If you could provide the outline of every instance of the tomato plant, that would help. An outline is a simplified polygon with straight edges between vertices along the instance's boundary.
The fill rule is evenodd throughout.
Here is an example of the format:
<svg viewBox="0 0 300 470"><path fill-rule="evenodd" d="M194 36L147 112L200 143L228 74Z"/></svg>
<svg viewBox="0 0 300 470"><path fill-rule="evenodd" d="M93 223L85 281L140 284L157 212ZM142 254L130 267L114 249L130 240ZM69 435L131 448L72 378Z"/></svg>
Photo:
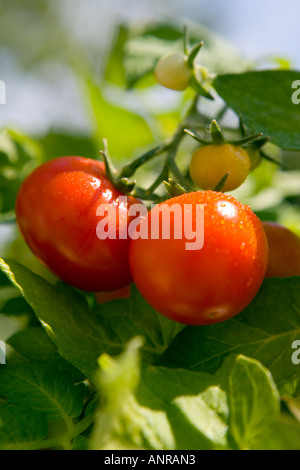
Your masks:
<svg viewBox="0 0 300 470"><path fill-rule="evenodd" d="M290 230L280 224L273 222L268 222L264 221L263 226L267 237L269 248L269 259L266 277L279 277L300 276L300 238Z"/></svg>
<svg viewBox="0 0 300 470"><path fill-rule="evenodd" d="M129 240L119 238L119 212L125 210L119 203L121 194L106 177L104 163L82 157L70 156L51 160L38 167L24 181L18 193L16 204L16 216L19 227L26 241L36 257L61 279L71 285L84 290L92 291L112 291L128 285L131 281L128 258ZM96 228L101 218L97 214L97 208L101 205L112 205L116 210L116 236L114 240L110 237L100 240L97 235ZM129 206L137 201L130 196L127 200Z"/></svg>
<svg viewBox="0 0 300 470"><path fill-rule="evenodd" d="M155 207L141 223L140 230L143 231L143 225L149 224L149 237L130 241L130 264L134 281L141 293L156 310L171 319L185 324L200 325L218 323L234 316L245 308L257 293L265 276L268 254L266 238L260 221L248 207L244 206L232 197L216 192L207 191L186 194L167 200L167 206L171 209L177 205L184 210L184 206L190 205L196 219L196 206L202 204L204 208L204 243L202 248L186 249L187 238L184 236L178 240L172 233L170 239L163 239L162 234L154 239L150 237L153 224L152 217L165 203ZM185 223L184 217L178 223L173 212L169 212L170 224ZM193 230L200 230L196 223Z"/></svg>
<svg viewBox="0 0 300 470"><path fill-rule="evenodd" d="M7 57L0 82L2 94L5 76L12 69L13 81L7 80L7 104L1 105L0 162L0 450L62 449L101 450L104 464L136 464L135 451L150 450L150 464L167 455L169 463L183 463L180 449L188 449L189 464L198 463L198 450L300 450L299 402L300 398L300 304L299 247L300 155L299 106L291 98L300 73L282 58L271 66L272 58L249 62L202 25L171 23L123 24L116 29L110 49L105 51L100 37L103 29L107 45L107 28L99 28L99 16L88 11L88 22L83 20L85 9L78 12L72 2L51 2L51 8L36 8L35 2L2 2L0 35ZM24 108L24 99L11 99L11 84L18 84L32 106ZM77 24L69 30L66 22L68 7ZM18 114L27 127L9 128ZM51 95L50 107L40 99L41 90ZM80 41L88 23L89 40ZM49 111L58 110L57 120L47 123L53 116ZM63 71L55 81L49 72ZM77 83L83 93L72 94ZM11 18L21 25L11 29ZM105 2L93 2L96 9ZM164 86L181 92L170 93ZM290 227L294 234L277 223ZM93 30L96 36L91 47Z"/></svg>

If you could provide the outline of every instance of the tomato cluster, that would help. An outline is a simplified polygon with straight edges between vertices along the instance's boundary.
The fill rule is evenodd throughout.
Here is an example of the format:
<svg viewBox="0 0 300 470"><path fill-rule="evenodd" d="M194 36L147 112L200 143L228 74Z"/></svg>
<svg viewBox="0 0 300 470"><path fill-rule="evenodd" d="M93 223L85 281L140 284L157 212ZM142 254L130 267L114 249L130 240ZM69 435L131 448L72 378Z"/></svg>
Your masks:
<svg viewBox="0 0 300 470"><path fill-rule="evenodd" d="M19 227L28 245L39 260L65 282L77 288L93 292L112 291L123 288L134 282L144 297L159 313L181 323L199 325L215 323L231 318L245 308L256 295L267 273L278 275L268 264L268 245L264 226L251 209L238 201L232 196L212 190L190 192L167 200L155 206L135 224L135 230L131 239L121 234L120 219L126 229L135 219L129 209L142 202L128 195L124 207L124 197L107 178L104 163L81 157L63 157L48 161L33 171L22 184L16 202L16 214ZM115 224L115 237L97 237L97 228L100 219L97 215L99 205L115 208L116 219L108 210L107 223ZM161 229L153 236L153 215L158 214L159 225L163 213L165 209L169 226L169 236L165 238ZM281 260L274 261L274 247L285 234L275 237L275 227L265 225L268 237L274 239L270 242L271 250L271 264L280 266ZM177 219L176 210L181 210L180 214L189 215L190 231L186 231L185 216ZM202 244L193 248L193 237L199 236L201 229L203 233ZM204 212L198 226L197 210L200 206ZM175 227L180 228L181 237L176 235Z"/></svg>
<svg viewBox="0 0 300 470"><path fill-rule="evenodd" d="M130 195L124 195L111 172L104 153L105 163L86 158L73 156L59 158L46 162L31 173L20 187L16 203L16 215L19 228L31 250L41 262L62 280L78 289L94 292L98 302L108 301L115 296L125 297L129 295L129 285L134 282L142 295L160 314L183 324L203 325L221 322L235 316L245 308L257 294L265 277L300 275L300 238L278 224L262 223L252 210L225 192L238 188L259 164L262 156L260 146L264 140L245 149L242 145L256 139L257 135L234 142L226 142L216 121L211 121L211 141L203 141L189 130L184 130L203 144L193 152L189 167L189 174L193 183L200 189L176 196L172 194L170 198L148 210L140 201ZM154 73L158 82L165 87L181 91L196 82L194 60L203 43L199 43L187 54L172 52L165 55L157 63ZM203 89L199 82L196 89L202 93Z"/></svg>

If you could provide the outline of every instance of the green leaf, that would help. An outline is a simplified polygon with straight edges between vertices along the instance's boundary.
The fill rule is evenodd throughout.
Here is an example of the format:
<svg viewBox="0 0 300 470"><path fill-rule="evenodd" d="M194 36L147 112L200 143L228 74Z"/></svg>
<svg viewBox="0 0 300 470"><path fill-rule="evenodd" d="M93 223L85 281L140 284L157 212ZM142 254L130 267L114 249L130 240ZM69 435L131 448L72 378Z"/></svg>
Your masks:
<svg viewBox="0 0 300 470"><path fill-rule="evenodd" d="M237 356L231 366L227 366L225 379L229 402L230 413L229 422L229 432L236 443L239 449L249 449L260 438L268 431L270 427L279 415L280 407L279 395L270 372L257 361L243 356Z"/></svg>
<svg viewBox="0 0 300 470"><path fill-rule="evenodd" d="M69 379L78 382L84 380L84 376L81 372L60 356L54 343L50 340L45 331L42 327L36 326L20 330L6 340L6 343L12 347L13 349L26 358L32 361L45 363L58 371L65 373Z"/></svg>
<svg viewBox="0 0 300 470"><path fill-rule="evenodd" d="M234 318L225 322L214 325L197 327L186 327L173 341L160 360L160 364L172 367L179 367L213 373L218 369L226 357L231 354L243 354L258 360L270 370L277 385L281 389L294 378L299 377L299 366L292 363L292 342L300 337L300 277L275 279L266 279L256 297L246 309Z"/></svg>
<svg viewBox="0 0 300 470"><path fill-rule="evenodd" d="M38 163L42 161L42 150L38 143L26 136L11 130L0 130L0 205L1 221L7 221L12 220L13 213L15 205L15 201L18 190L23 180L27 175Z"/></svg>
<svg viewBox="0 0 300 470"><path fill-rule="evenodd" d="M16 406L5 403L0 405L0 450L17 450L26 449L31 446L34 446L34 442L39 442L47 436L48 432L48 423L45 415L44 414L24 406Z"/></svg>
<svg viewBox="0 0 300 470"><path fill-rule="evenodd" d="M144 359L151 360L159 357L168 346L176 334L181 330L182 326L157 314L147 302L141 297L136 288L132 288L132 294L129 299L116 300L99 306L96 310L91 310L83 297L68 286L60 283L54 286L24 267L15 262L1 260L0 266L12 283L21 293L32 308L50 338L58 348L59 354L91 379L97 366L97 358L102 353L119 354L122 350L124 345L134 336L145 336L145 342L143 349Z"/></svg>
<svg viewBox="0 0 300 470"><path fill-rule="evenodd" d="M161 417L167 420L170 436L173 441L172 449L201 449L228 448L227 435L229 410L227 397L225 392L219 385L219 380L211 375L198 372L193 372L181 369L170 369L154 366L143 366L140 383L138 387L136 396L140 405L156 412L160 411Z"/></svg>
<svg viewBox="0 0 300 470"><path fill-rule="evenodd" d="M47 362L59 357L57 350L53 342L49 338L42 327L37 326L35 327L29 327L18 331L12 336L5 341L20 354L29 359L35 361Z"/></svg>
<svg viewBox="0 0 300 470"><path fill-rule="evenodd" d="M117 92L119 98L118 103L107 96L104 91L104 84L97 84L90 77L85 77L83 81L92 121L95 128L95 139L101 149L103 139L107 140L111 155L115 158L129 158L138 148L142 148L153 143L153 135L147 122L141 114L127 108L125 102L125 94L121 92L121 89L112 91L111 95L115 97Z"/></svg>
<svg viewBox="0 0 300 470"><path fill-rule="evenodd" d="M229 106L238 114L253 133L258 133L263 132L265 137L270 137L271 141L278 145L284 149L295 150L300 150L300 133L296 131L300 129L300 106L293 104L292 99L293 90L292 83L299 78L300 71L272 70L267 71L256 71L239 74L230 74L217 76L213 83L216 90Z"/></svg>
<svg viewBox="0 0 300 470"><path fill-rule="evenodd" d="M2 306L1 313L2 313L6 315L13 315L13 316L26 314L27 315L32 316L34 313L32 309L23 297L15 297L17 298L12 298L7 301L3 307Z"/></svg>
<svg viewBox="0 0 300 470"><path fill-rule="evenodd" d="M115 36L111 50L109 52L106 64L104 78L107 82L123 87L127 86L126 85L125 70L123 60L124 62L124 47L128 39L129 33L127 25L122 24L118 26L118 27L115 33Z"/></svg>
<svg viewBox="0 0 300 470"><path fill-rule="evenodd" d="M300 423L287 414L286 413L282 413L275 422L271 425L269 429L261 439L253 445L252 450L270 450L274 451L287 450L300 450Z"/></svg>
<svg viewBox="0 0 300 470"><path fill-rule="evenodd" d="M78 417L82 410L83 404L83 394L84 388L81 384L76 386L64 373L60 372L54 367L46 363L23 362L21 363L12 363L0 368L0 395L6 398L9 403L28 407L45 414L49 420L54 420L62 418L66 420Z"/></svg>
<svg viewBox="0 0 300 470"><path fill-rule="evenodd" d="M210 387L214 382L210 375L186 371L164 369L151 366L143 366L140 374L138 349L140 345L137 338L130 343L122 354L116 358L112 358L106 355L99 358L100 369L97 382L101 395L105 397L104 406L99 406L96 416L91 442L92 449L159 449L157 450L211 448L217 445L223 446L226 442L227 423L223 421L227 414L226 397L224 393L215 386Z"/></svg>
<svg viewBox="0 0 300 470"><path fill-rule="evenodd" d="M270 373L257 361L241 356L229 358L215 375L178 369L173 369L143 364L139 373L139 343L137 338L130 343L122 354L114 359L106 354L99 358L100 369L97 376L96 385L99 389L102 399L97 408L91 442L92 449L123 449L190 450L247 448L260 437L264 437L279 415L279 397Z"/></svg>
<svg viewBox="0 0 300 470"><path fill-rule="evenodd" d="M131 288L131 294L129 298L108 302L98 307L99 318L105 330L107 337L113 339L115 337L119 338L119 345L123 350L123 346L134 336L138 335L143 337L145 341L142 347L143 355L143 360L154 361L165 351L175 336L183 329L183 325L172 321L163 316L158 314L145 300L138 291L134 284Z"/></svg>
<svg viewBox="0 0 300 470"><path fill-rule="evenodd" d="M87 304L84 298L69 287L62 284L53 285L24 267L14 262L9 262L9 265L2 259L0 266L12 283L18 289L32 308L51 340L55 343L58 348L60 355L73 364L86 375L96 368L96 359L102 350L102 344L97 333L97 322L94 315L90 312Z"/></svg>
<svg viewBox="0 0 300 470"><path fill-rule="evenodd" d="M99 404L95 417L95 422L91 438L90 447L92 450L96 450L116 448L126 449L139 448L154 448L158 445L166 448L163 442L169 438L163 431L160 437L160 428L166 431L164 423L155 419L155 414L151 415L153 427L149 427L147 410L142 409L135 400L134 394L140 375L140 364L139 351L142 344L141 338L135 337L127 346L120 356L113 358L107 354L100 355L98 362L99 364L99 369L97 373L95 383L103 398ZM130 432L127 431L129 426Z"/></svg>
<svg viewBox="0 0 300 470"><path fill-rule="evenodd" d="M92 137L87 135L74 134L56 131L57 132L51 131L39 139L39 142L43 148L45 155L45 159L51 159L59 157L72 155L77 156L81 156L89 158L97 158L99 150L96 145Z"/></svg>
<svg viewBox="0 0 300 470"><path fill-rule="evenodd" d="M176 447L180 449L227 448L232 447L232 438L234 438L235 447L240 449L251 446L256 439L268 432L270 426L277 419L279 412L279 397L276 387L269 371L262 366L259 362L240 355L230 357L214 375L178 369L173 370L149 366L146 373L142 374L140 389L136 395L144 406L149 398L148 406L163 408L167 413L176 441ZM147 391L143 388L147 385Z"/></svg>
<svg viewBox="0 0 300 470"><path fill-rule="evenodd" d="M83 394L84 388L82 384L76 385L62 372L57 371L57 369L49 364L43 363L23 362L19 363L8 364L0 369L0 395L5 397L9 403L27 406L37 411L43 412L47 416L49 420L75 418L80 415L83 405Z"/></svg>

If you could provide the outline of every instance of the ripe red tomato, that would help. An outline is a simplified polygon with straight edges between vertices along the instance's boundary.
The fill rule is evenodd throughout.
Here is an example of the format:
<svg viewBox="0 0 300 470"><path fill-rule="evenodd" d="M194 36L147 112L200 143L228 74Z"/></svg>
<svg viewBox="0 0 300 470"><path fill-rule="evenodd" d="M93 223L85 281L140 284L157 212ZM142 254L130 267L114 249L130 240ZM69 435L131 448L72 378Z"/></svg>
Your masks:
<svg viewBox="0 0 300 470"><path fill-rule="evenodd" d="M137 237L131 241L129 255L131 270L135 284L145 299L161 314L171 319L184 324L201 325L217 323L228 319L239 313L250 303L257 293L265 276L268 258L268 246L262 224L249 207L242 204L233 197L219 192L207 191L200 191L182 195L168 200L152 209L138 227L141 233L148 233L148 237ZM153 224L153 213L159 212L163 204L174 210L176 205L184 211L193 211L193 230L199 235L200 226L197 227L196 208L199 204L204 206L204 243L202 248L194 250L187 247L186 243L190 241L190 234L176 238L172 229L170 239L164 239L162 229L157 238L150 236ZM174 213L169 211L169 220L172 227L178 227ZM180 224L186 223L183 216Z"/></svg>
<svg viewBox="0 0 300 470"><path fill-rule="evenodd" d="M269 259L266 277L270 278L273 277L286 277L300 275L300 238L294 233L285 227L275 222L268 222L264 221L263 226L267 237L269 248Z"/></svg>
<svg viewBox="0 0 300 470"><path fill-rule="evenodd" d="M16 203L16 216L19 227L29 247L39 260L62 280L75 287L84 290L93 292L100 291L110 291L122 288L132 282L128 259L129 239L119 239L119 233L118 216L116 220L116 239L108 238L104 240L99 239L96 232L97 226L101 218L96 215L97 209L100 204L112 205L116 208L117 217L123 208L119 203L121 194L106 177L104 164L98 161L81 157L69 156L51 160L43 164L32 172L23 183L18 193ZM128 207L137 201L131 197L127 198ZM127 217L126 222L130 223Z"/></svg>

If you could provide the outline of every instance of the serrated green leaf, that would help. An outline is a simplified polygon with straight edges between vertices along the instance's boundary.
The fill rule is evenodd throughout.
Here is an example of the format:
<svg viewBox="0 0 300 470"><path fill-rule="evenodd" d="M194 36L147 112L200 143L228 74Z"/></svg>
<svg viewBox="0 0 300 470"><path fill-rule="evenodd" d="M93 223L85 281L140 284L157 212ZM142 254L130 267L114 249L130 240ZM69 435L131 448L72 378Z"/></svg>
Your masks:
<svg viewBox="0 0 300 470"><path fill-rule="evenodd" d="M6 343L12 347L17 352L26 358L32 361L46 363L57 370L66 374L71 381L78 382L84 380L84 376L80 371L59 355L57 348L53 342L51 341L42 327L34 326L19 330L12 336L7 339Z"/></svg>
<svg viewBox="0 0 300 470"><path fill-rule="evenodd" d="M76 386L64 373L60 372L54 367L46 363L23 362L21 363L12 363L0 368L0 395L6 398L9 403L25 406L37 411L45 414L49 420L75 418L81 413L83 405L83 394L84 388L81 384Z"/></svg>
<svg viewBox="0 0 300 470"><path fill-rule="evenodd" d="M45 415L27 407L11 405L5 403L0 405L0 450L19 450L34 446L34 442L39 442L47 436L48 432L48 423Z"/></svg>
<svg viewBox="0 0 300 470"><path fill-rule="evenodd" d="M12 261L0 261L0 267L19 290L33 309L51 339L56 345L60 355L91 379L97 366L97 358L101 353L106 352L114 355L120 353L127 342L133 337L138 335L146 337L143 349L144 359L152 360L159 357L167 347L176 334L181 330L182 326L157 314L147 302L141 297L136 288L132 288L132 294L129 299L123 299L100 305L97 310L91 310L83 297L68 286L61 283L52 285L26 268Z"/></svg>
<svg viewBox="0 0 300 470"><path fill-rule="evenodd" d="M300 371L299 366L292 363L292 342L300 337L300 277L275 279L266 279L253 302L242 312L234 318L225 322L214 325L197 327L186 327L173 341L160 360L160 364L172 367L179 367L213 373L218 369L226 357L231 354L243 354L258 360L271 371L273 377L279 389L294 378L299 377Z"/></svg>
<svg viewBox="0 0 300 470"><path fill-rule="evenodd" d="M3 259L0 264L3 271L8 277L14 286L18 289L32 308L45 329L50 338L56 345L62 357L68 360L86 375L96 368L96 359L103 349L103 345L101 341L101 335L97 335L98 321L89 309L85 299L70 288L60 283L55 286L46 281L26 268L14 262L9 262L9 266ZM101 324L98 329L101 330Z"/></svg>

